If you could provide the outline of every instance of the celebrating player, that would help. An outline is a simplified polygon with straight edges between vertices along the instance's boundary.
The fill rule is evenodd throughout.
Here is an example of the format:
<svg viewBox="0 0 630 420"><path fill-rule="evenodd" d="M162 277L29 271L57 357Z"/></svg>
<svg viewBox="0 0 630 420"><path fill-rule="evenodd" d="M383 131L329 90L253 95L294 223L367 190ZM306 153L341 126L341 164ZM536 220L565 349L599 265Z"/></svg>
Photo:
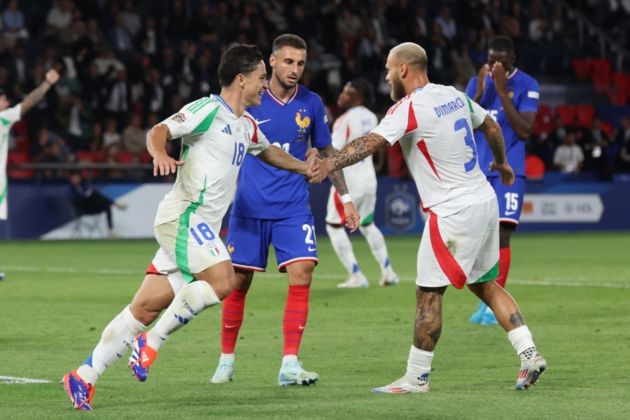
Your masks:
<svg viewBox="0 0 630 420"><path fill-rule="evenodd" d="M231 292L234 282L234 273L228 252L218 236L221 221L233 196L239 171L246 154L252 154L271 165L305 175L313 174L306 163L295 159L280 149L272 147L253 119L244 109L248 106L258 105L266 83L266 72L261 53L256 46L236 45L224 52L218 67L221 94L202 98L183 107L180 111L152 128L147 136L148 149L153 158L154 175L170 175L179 167L175 184L159 205L154 226L155 236L160 246L139 289L130 304L107 325L96 348L79 368L66 374L62 380L75 409L91 410L95 383L107 368L122 356L128 348L134 348L128 364L140 382L146 380L149 367L155 360L158 351L169 335L187 323L203 310L218 303ZM179 161L166 154L166 141L182 137L182 151ZM165 308L165 313L149 332L142 332ZM314 159L307 162L317 171Z"/></svg>
<svg viewBox="0 0 630 420"><path fill-rule="evenodd" d="M477 128L484 132L493 157L492 168L498 171L504 184L509 185L514 182L514 174L506 159L501 130L485 110L454 88L430 83L427 74L427 57L423 48L413 43L402 43L391 50L386 62L387 82L391 85L391 99L398 101L371 133L348 144L339 152L321 162L316 181L323 178L329 170L338 169L358 162L385 144L400 143L425 208L429 213L420 244L417 263L416 315L414 341L410 350L406 375L391 384L373 389L377 393L413 393L429 391L429 378L434 351L442 329L442 298L448 284L462 289L465 285L483 301L493 309L501 326L508 332L508 338L520 358L521 368L515 389L525 389L536 383L548 364L536 348L531 333L525 324L515 300L494 281L498 268L498 208L495 194L479 167L472 129Z"/></svg>
<svg viewBox="0 0 630 420"><path fill-rule="evenodd" d="M8 206L7 202L8 184L6 169L8 155L9 135L10 130L13 124L18 121L31 109L42 100L48 91L59 79L59 75L56 70L52 69L46 73L44 81L36 88L27 95L21 103L11 107L4 91L0 88L0 190L0 220L6 220L8 216ZM4 273L0 273L0 280L4 279Z"/></svg>
<svg viewBox="0 0 630 420"><path fill-rule="evenodd" d="M234 353L237 339L243 320L245 301L255 271L265 271L270 244L274 246L279 270L288 274L288 291L283 320L284 350L278 381L279 385L308 385L318 381L318 373L305 371L297 357L303 333L307 322L310 286L315 265L318 261L314 224L306 181L300 176L272 168L254 159L246 158L230 217L227 244L236 272L237 286L223 304L222 351L218 366L211 380L212 384L232 381L234 369ZM302 161L306 156L308 143L324 156L334 151L323 105L319 97L298 83L303 73L307 57L307 46L304 40L296 35L284 34L274 40L270 62L272 72L269 88L263 94L261 107L247 109L256 118L261 129L274 145ZM342 171L331 172L330 179L340 195L345 197L344 208L349 228L356 229L359 217L348 195Z"/></svg>
<svg viewBox="0 0 630 420"><path fill-rule="evenodd" d="M515 58L513 42L508 37L498 36L489 40L488 63L481 68L477 77L471 78L465 92L488 111L490 115L501 127L505 140L507 159L516 174L514 185L503 185L500 180L500 173L490 168L493 157L484 133L480 131L475 132L479 163L482 170L496 193L499 202L500 244L499 274L496 280L499 285L505 287L511 263L510 236L519 224L525 188L525 141L532 131L538 106L539 94L539 86L533 78L514 66ZM497 323L495 315L482 301L479 308L470 318L470 322L491 325Z"/></svg>
<svg viewBox="0 0 630 420"><path fill-rule="evenodd" d="M377 181L371 154L363 160L343 170L350 194L361 218L359 229L366 239L373 254L381 268L381 278L379 284L385 286L397 284L399 280L392 268L383 234L373 222L376 198ZM357 79L347 83L338 97L337 104L347 111L334 122L332 134L333 147L340 149L351 140L368 133L377 125L377 116L368 109L374 97L372 86L365 79ZM336 254L348 272L349 278L337 287L344 288L367 287L369 282L360 269L349 238L343 227L345 220L341 197L333 186L331 188L327 208L326 229Z"/></svg>

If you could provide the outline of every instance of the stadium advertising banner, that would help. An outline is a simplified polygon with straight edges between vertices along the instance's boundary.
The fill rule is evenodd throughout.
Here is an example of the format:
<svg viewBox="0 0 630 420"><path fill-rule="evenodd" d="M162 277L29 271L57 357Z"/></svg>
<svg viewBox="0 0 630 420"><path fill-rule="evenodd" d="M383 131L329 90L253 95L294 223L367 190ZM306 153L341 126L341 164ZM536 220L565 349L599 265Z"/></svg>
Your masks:
<svg viewBox="0 0 630 420"><path fill-rule="evenodd" d="M103 194L127 206L126 211L112 207L113 233L108 230L105 214L78 217L68 197L68 187L64 184L41 184L21 183L9 185L9 220L0 222L0 239L94 239L110 237L135 238L153 238L153 220L159 202L172 186L166 183L108 183L95 185ZM563 231L630 230L630 182L550 182L528 183L519 231ZM382 176L379 180L374 221L385 234L421 234L424 224L424 217L415 185L410 181ZM328 182L311 186L311 205L315 219L317 235L325 235L325 213L330 186Z"/></svg>
<svg viewBox="0 0 630 420"><path fill-rule="evenodd" d="M521 222L525 223L529 222L548 223L568 223L572 222L581 223L597 223L601 220L604 208L603 204L598 194L527 194L524 199Z"/></svg>

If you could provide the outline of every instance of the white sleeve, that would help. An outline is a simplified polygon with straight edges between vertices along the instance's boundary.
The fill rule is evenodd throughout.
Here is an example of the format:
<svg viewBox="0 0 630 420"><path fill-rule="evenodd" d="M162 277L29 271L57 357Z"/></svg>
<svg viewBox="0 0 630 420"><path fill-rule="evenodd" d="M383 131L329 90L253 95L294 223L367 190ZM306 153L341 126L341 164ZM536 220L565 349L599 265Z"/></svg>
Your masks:
<svg viewBox="0 0 630 420"><path fill-rule="evenodd" d="M413 106L411 99L406 98L397 103L390 108L385 116L378 125L372 132L381 136L387 140L392 145L396 143L400 138L418 128L413 112L409 112L409 108ZM414 119L410 125L409 116L413 116Z"/></svg>
<svg viewBox="0 0 630 420"><path fill-rule="evenodd" d="M163 124L167 126L170 132L172 139L201 134L209 129L216 116L219 111L221 105L213 98L205 97L188 104L183 107L176 113L161 122Z"/></svg>
<svg viewBox="0 0 630 420"><path fill-rule="evenodd" d="M488 114L488 111L473 101L466 95L465 97L470 111L472 124L474 129L479 127L483 122L485 118Z"/></svg>
<svg viewBox="0 0 630 420"><path fill-rule="evenodd" d="M8 108L0 112L0 118L12 124L20 120L21 118L21 114L22 104L20 103L14 107Z"/></svg>
<svg viewBox="0 0 630 420"><path fill-rule="evenodd" d="M243 115L252 123L248 125L248 139L249 143L247 153L251 154L255 156L259 154L268 148L270 144L263 132L259 129L258 125L253 117L252 117L247 113Z"/></svg>
<svg viewBox="0 0 630 420"><path fill-rule="evenodd" d="M347 137L348 130L351 130L350 124L347 118L343 121L340 121L339 127L333 126L333 130L331 134L332 145L336 150L340 150L344 147L347 142L348 135Z"/></svg>

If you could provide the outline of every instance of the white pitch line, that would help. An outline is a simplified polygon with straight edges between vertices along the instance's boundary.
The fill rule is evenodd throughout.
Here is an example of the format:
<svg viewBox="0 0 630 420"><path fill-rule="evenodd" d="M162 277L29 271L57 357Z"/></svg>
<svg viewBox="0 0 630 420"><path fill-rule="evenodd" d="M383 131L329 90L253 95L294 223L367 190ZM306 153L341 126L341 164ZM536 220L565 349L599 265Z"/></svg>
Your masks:
<svg viewBox="0 0 630 420"><path fill-rule="evenodd" d="M44 379L38 379L18 377L8 376L0 376L0 384L32 384L47 383L51 383L52 381Z"/></svg>
<svg viewBox="0 0 630 420"><path fill-rule="evenodd" d="M581 276L583 277L544 277L537 280L509 279L510 284L525 286L558 287L584 287L614 289L630 289L630 284L624 280L618 280L618 282L602 282ZM79 274L92 275L128 275L143 276L142 270L119 269L111 268L89 269L80 269L69 267L46 267L24 266L2 266L5 272L15 271L20 272L38 272ZM315 272L314 279L333 280L342 281L345 276L343 273L339 275L329 274L320 274ZM286 274L270 271L258 274L267 278L277 278L286 279ZM405 276L401 276L400 280L406 282L415 282L415 277Z"/></svg>

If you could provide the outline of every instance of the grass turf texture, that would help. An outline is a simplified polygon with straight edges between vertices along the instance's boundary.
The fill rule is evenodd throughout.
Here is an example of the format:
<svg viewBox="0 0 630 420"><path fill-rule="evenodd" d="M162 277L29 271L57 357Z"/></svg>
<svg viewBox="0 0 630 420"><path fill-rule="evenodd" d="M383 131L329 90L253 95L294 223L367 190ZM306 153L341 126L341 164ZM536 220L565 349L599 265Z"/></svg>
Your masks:
<svg viewBox="0 0 630 420"><path fill-rule="evenodd" d="M146 384L131 378L125 357L106 372L96 386L93 418L345 418L628 418L630 387L628 364L630 349L630 234L516 234L513 239L513 260L508 288L516 298L539 347L549 362L549 369L537 386L523 393L512 390L518 371L518 360L500 327L484 327L467 323L478 303L469 291L449 289L445 296L443 333L435 354L430 394L401 395L373 395L370 389L393 381L404 373L413 328L414 306L414 283L418 238L387 238L393 265L403 281L395 288L378 288L379 271L361 237L354 240L358 260L371 283L368 289L338 290L335 285L346 277L327 240L320 240L320 259L311 296L311 312L300 355L305 367L322 375L317 386L281 388L276 385L282 347L282 316L287 280L273 269L267 274L258 274L248 297L245 322L239 337L235 381L225 385L209 385L220 351L220 308L211 308L177 333L163 347ZM52 380L49 384L0 384L0 418L78 418L58 380L66 371L76 368L90 353L105 325L130 301L155 250L153 241L111 241L103 242L6 242L0 244L0 269L8 275L0 284L0 375Z"/></svg>

